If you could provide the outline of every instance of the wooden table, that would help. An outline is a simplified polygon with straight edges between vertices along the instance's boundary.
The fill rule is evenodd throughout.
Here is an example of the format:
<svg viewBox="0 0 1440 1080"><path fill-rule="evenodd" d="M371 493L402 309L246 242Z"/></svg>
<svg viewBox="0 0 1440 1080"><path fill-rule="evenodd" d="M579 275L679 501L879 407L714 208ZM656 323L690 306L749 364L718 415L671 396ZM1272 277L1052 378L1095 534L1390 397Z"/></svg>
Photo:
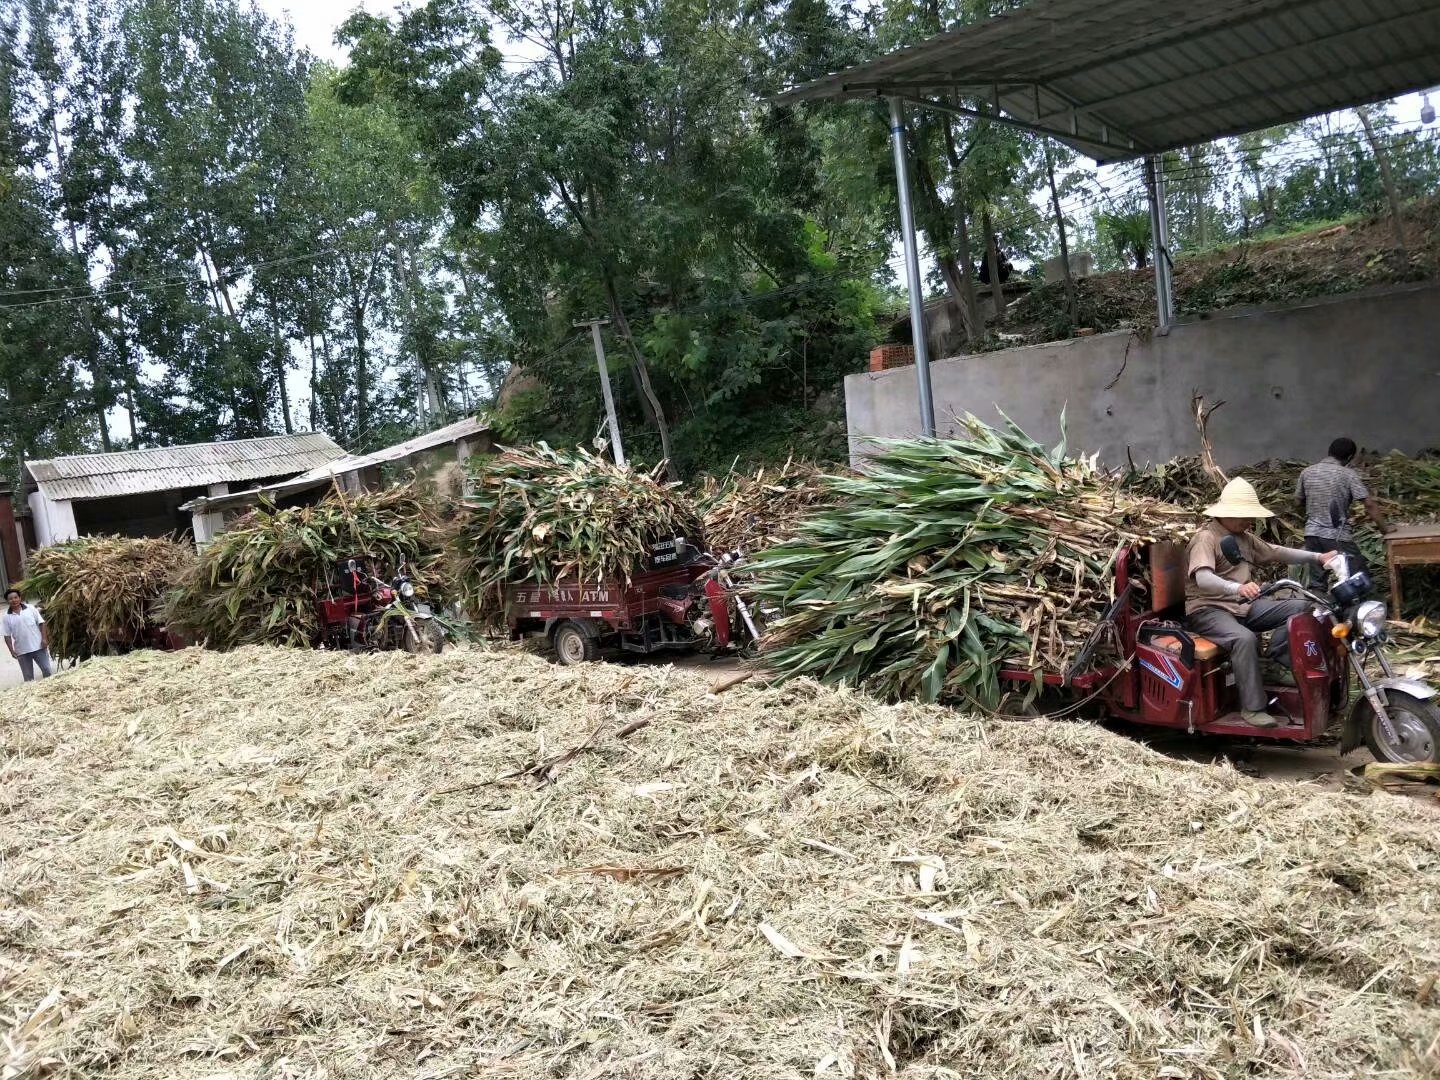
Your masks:
<svg viewBox="0 0 1440 1080"><path fill-rule="evenodd" d="M1430 524L1400 525L1384 536L1391 584L1391 618L1403 618L1400 567L1422 565L1440 565L1440 522Z"/></svg>

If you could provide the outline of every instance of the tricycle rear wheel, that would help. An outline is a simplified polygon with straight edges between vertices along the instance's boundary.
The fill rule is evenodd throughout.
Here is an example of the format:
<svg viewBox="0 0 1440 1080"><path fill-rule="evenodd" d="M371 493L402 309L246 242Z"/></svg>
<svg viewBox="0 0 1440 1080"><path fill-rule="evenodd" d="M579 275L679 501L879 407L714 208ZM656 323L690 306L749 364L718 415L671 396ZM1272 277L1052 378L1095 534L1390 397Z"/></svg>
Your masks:
<svg viewBox="0 0 1440 1080"><path fill-rule="evenodd" d="M1389 689L1386 694L1391 723L1396 735L1393 740L1387 735L1377 715L1367 701L1361 704L1361 727L1365 744L1377 761L1397 764L1440 763L1440 710L1433 701L1421 699L1399 690Z"/></svg>
<svg viewBox="0 0 1440 1080"><path fill-rule="evenodd" d="M1006 719L1035 719L1042 715L1037 698L1031 698L1029 690L1017 689L1004 692L994 710L994 716Z"/></svg>
<svg viewBox="0 0 1440 1080"><path fill-rule="evenodd" d="M598 660L600 656L599 643L584 627L573 621L562 622L555 630L552 639L558 662L565 667Z"/></svg>

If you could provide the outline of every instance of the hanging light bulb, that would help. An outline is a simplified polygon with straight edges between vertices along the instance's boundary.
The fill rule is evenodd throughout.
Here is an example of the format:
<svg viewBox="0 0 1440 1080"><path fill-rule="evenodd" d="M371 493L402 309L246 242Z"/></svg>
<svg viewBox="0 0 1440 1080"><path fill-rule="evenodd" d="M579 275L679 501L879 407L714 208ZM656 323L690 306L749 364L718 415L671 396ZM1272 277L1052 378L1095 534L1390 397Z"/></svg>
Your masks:
<svg viewBox="0 0 1440 1080"><path fill-rule="evenodd" d="M1432 124L1436 118L1436 110L1429 100L1428 93L1422 95L1422 106L1420 114L1421 122L1426 125Z"/></svg>

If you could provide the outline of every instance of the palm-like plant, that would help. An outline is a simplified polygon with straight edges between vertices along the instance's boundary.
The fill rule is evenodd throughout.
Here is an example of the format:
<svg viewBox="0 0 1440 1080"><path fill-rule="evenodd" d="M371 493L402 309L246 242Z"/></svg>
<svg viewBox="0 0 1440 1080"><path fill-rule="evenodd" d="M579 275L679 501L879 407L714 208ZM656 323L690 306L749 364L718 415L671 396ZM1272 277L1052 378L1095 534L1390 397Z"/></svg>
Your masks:
<svg viewBox="0 0 1440 1080"><path fill-rule="evenodd" d="M1133 259L1136 269L1144 269L1148 264L1151 241L1151 228L1148 214L1140 208L1120 211L1102 213L1096 216L1097 231L1113 245L1117 255L1123 259Z"/></svg>

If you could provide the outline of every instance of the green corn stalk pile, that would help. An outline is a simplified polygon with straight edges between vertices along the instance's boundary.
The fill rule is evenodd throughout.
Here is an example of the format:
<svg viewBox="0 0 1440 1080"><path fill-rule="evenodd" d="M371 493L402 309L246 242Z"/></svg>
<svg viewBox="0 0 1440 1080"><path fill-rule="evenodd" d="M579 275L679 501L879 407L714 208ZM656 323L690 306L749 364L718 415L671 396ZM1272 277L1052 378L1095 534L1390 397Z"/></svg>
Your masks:
<svg viewBox="0 0 1440 1080"><path fill-rule="evenodd" d="M1112 599L1114 560L1127 544L1160 539L1184 540L1197 524L1194 509L1135 495L1089 460L1067 458L1062 447L1048 452L1012 423L997 431L970 417L965 424L968 440L885 440L860 475L828 477L831 501L802 524L795 539L753 556L754 592L782 615L766 635L764 658L782 676L812 676L826 682L860 687L887 699L967 701L993 708L1001 694L997 673L1003 662L1027 669L1062 670L1098 624Z"/></svg>
<svg viewBox="0 0 1440 1080"><path fill-rule="evenodd" d="M433 498L411 485L348 497L336 492L313 506L276 510L263 506L247 514L209 544L166 596L163 615L168 626L189 640L223 650L254 643L309 647L317 641L320 628L318 604L329 597L336 564L351 557L371 556L376 574L387 580L404 560L418 591L433 597L443 584L441 560L446 534Z"/></svg>
<svg viewBox="0 0 1440 1080"><path fill-rule="evenodd" d="M136 647L151 621L152 610L167 589L195 561L194 551L188 544L167 538L126 538L115 536L94 536L40 549L30 556L30 574L20 587L28 600L41 608L48 626L52 653L59 658L66 659Z"/></svg>
<svg viewBox="0 0 1440 1080"><path fill-rule="evenodd" d="M681 535L702 543L702 524L682 492L658 481L659 469L647 473L616 465L582 449L567 453L543 445L510 449L486 463L473 479L473 491L463 504L452 547L452 570L474 612L496 614L501 586L511 583L546 583L563 580L629 579L655 540Z"/></svg>

